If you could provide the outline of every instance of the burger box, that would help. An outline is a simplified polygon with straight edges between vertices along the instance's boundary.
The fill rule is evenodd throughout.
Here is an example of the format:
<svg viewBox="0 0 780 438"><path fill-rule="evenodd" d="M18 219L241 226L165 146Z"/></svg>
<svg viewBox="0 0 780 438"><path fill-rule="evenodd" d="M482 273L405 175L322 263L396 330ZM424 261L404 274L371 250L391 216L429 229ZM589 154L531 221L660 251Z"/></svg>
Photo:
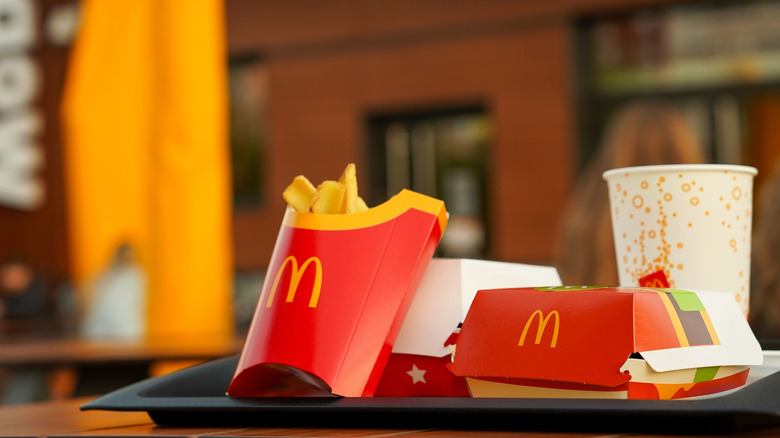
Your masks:
<svg viewBox="0 0 780 438"><path fill-rule="evenodd" d="M556 269L552 267L482 260L434 258L427 267L396 340L376 392L374 396L470 396L464 378L454 376L447 366L451 361L452 350L449 345L463 320L478 290L504 287L561 285L561 281Z"/></svg>
<svg viewBox="0 0 780 438"><path fill-rule="evenodd" d="M450 367L455 375L465 377L473 397L512 397L674 399L715 394L745 385L751 365L762 365L762 351L732 294L721 292L691 291L677 289L553 287L482 290L475 297L458 336L454 360Z"/></svg>
<svg viewBox="0 0 780 438"><path fill-rule="evenodd" d="M286 210L247 337L227 393L232 397L292 396L372 396L377 385L414 294L447 224L447 213L443 202L408 190L403 190L385 203L360 213L332 215L301 213L290 208Z"/></svg>

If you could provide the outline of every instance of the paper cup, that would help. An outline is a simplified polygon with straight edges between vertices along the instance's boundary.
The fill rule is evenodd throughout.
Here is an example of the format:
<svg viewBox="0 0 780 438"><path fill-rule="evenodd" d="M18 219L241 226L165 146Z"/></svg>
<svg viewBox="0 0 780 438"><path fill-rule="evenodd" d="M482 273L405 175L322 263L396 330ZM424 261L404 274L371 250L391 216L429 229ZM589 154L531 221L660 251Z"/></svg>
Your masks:
<svg viewBox="0 0 780 438"><path fill-rule="evenodd" d="M753 179L757 172L754 167L731 165L699 164L695 165L662 165L621 168L607 171L602 175L608 184L613 229L620 286L683 288L732 292L747 318L749 304Z"/></svg>

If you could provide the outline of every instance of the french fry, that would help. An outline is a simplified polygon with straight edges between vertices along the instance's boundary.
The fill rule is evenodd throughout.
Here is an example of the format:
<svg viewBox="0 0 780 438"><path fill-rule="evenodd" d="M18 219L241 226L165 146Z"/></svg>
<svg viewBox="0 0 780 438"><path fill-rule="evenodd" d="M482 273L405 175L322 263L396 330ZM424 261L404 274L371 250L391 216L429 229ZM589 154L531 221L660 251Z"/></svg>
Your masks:
<svg viewBox="0 0 780 438"><path fill-rule="evenodd" d="M299 175L294 178L292 183L283 191L283 199L296 210L300 212L309 212L311 204L316 192L314 185L303 175Z"/></svg>
<svg viewBox="0 0 780 438"><path fill-rule="evenodd" d="M283 197L287 203L299 212L310 212L320 214L349 214L368 210L369 208L365 202L358 194L356 167L354 163L349 163L344 170L338 181L326 180L316 187L303 175L296 176L293 181L283 192Z"/></svg>
<svg viewBox="0 0 780 438"><path fill-rule="evenodd" d="M349 214L368 210L368 207L364 200L358 195L358 188L356 174L356 167L353 163L349 163L345 169L339 181L340 182L345 185L345 192L343 212Z"/></svg>
<svg viewBox="0 0 780 438"><path fill-rule="evenodd" d="M338 214L342 213L343 200L345 192L344 185L336 181L326 180L318 186L311 203L311 212L319 214Z"/></svg>
<svg viewBox="0 0 780 438"><path fill-rule="evenodd" d="M339 183L343 184L345 191L343 199L343 204L341 210L342 213L353 213L357 211L357 203L358 193L356 173L356 168L354 163L349 163L343 172L339 180Z"/></svg>
<svg viewBox="0 0 780 438"><path fill-rule="evenodd" d="M363 198L359 196L357 198L357 208L355 212L359 212L368 210L369 208Z"/></svg>

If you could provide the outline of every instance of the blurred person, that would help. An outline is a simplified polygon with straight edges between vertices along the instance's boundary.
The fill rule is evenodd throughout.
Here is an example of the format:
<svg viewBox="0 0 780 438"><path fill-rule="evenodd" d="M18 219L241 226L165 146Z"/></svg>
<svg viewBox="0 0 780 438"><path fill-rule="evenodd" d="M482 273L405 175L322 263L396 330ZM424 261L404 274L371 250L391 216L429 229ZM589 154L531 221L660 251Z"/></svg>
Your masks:
<svg viewBox="0 0 780 438"><path fill-rule="evenodd" d="M111 339L138 340L146 334L146 306L147 280L145 272L137 261L134 248L127 243L123 243L116 250L113 259L107 269L99 275L91 289L90 296L82 326L82 336L88 339Z"/></svg>
<svg viewBox="0 0 780 438"><path fill-rule="evenodd" d="M631 103L620 109L610 121L601 144L576 181L576 185L561 219L556 266L564 285L593 285L614 286L619 284L607 186L601 175L608 169L646 165L703 163L705 158L694 132L681 112L671 103L653 100L644 100Z"/></svg>
<svg viewBox="0 0 780 438"><path fill-rule="evenodd" d="M0 318L3 332L47 333L55 330L54 326L56 322L51 296L47 289L47 283L44 278L24 256L17 254L9 256L0 267Z"/></svg>
<svg viewBox="0 0 780 438"><path fill-rule="evenodd" d="M2 331L6 334L16 334L45 331L49 329L47 317L53 317L48 313L47 296L44 281L37 273L32 264L22 255L11 255L0 267L0 319L2 323ZM46 400L48 393L46 374L35 368L6 370L0 377L0 402L7 405Z"/></svg>
<svg viewBox="0 0 780 438"><path fill-rule="evenodd" d="M756 201L754 220L755 224L752 239L751 276L751 288L749 322L756 336L761 339L774 338L780 338L780 162L779 160L770 179L765 182Z"/></svg>

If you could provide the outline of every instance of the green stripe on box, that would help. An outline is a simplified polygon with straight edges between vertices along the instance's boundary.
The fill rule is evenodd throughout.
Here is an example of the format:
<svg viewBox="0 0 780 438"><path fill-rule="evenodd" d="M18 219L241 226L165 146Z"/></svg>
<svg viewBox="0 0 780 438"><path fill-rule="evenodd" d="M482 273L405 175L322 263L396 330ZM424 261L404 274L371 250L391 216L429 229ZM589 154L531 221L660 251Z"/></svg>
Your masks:
<svg viewBox="0 0 780 438"><path fill-rule="evenodd" d="M700 311L705 309L698 296L694 292L676 289L666 289L664 290L670 293L677 303L681 310L686 311Z"/></svg>
<svg viewBox="0 0 780 438"><path fill-rule="evenodd" d="M694 377L694 383L705 382L714 380L717 373L720 367L716 366L711 367L705 367L697 369Z"/></svg>

